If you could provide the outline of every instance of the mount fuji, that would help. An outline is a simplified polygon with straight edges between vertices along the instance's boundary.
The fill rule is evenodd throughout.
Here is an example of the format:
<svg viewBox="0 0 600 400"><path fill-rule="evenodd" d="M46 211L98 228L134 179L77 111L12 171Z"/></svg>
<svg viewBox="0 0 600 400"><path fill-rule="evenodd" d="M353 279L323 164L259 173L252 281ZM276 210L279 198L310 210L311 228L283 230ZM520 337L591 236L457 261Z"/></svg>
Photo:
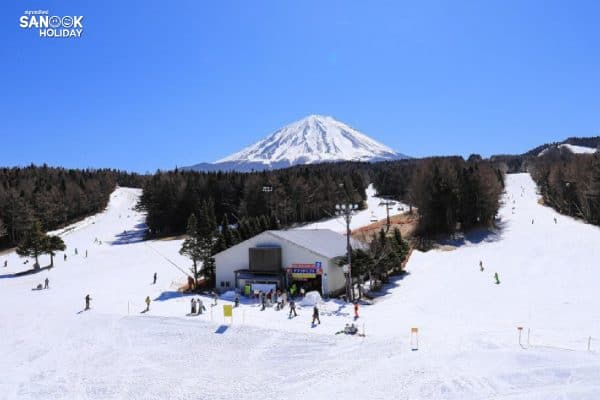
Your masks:
<svg viewBox="0 0 600 400"><path fill-rule="evenodd" d="M405 159L409 157L399 153L373 139L353 128L329 116L311 115L279 129L279 130L238 152L221 159L213 163L202 163L183 168L188 170L205 171L227 170L246 171L283 168L296 165L343 161L365 161L370 162L388 160Z"/></svg>

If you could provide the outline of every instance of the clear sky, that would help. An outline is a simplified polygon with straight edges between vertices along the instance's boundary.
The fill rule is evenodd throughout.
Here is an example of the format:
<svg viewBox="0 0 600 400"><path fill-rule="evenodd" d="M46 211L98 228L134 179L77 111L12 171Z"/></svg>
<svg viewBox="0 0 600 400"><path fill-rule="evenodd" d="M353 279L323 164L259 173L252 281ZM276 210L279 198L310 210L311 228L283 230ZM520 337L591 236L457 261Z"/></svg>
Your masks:
<svg viewBox="0 0 600 400"><path fill-rule="evenodd" d="M0 165L23 165L31 162L72 167L112 167L143 172L215 160L236 151L288 123L310 114L332 115L402 153L414 156L479 153L485 156L498 153L520 153L542 143L572 136L600 135L600 1L373 1L276 0L272 1L109 1L5 0L0 3ZM19 19L25 10L47 9L51 15L83 15L84 33L80 39L42 39L36 30L19 29Z"/></svg>

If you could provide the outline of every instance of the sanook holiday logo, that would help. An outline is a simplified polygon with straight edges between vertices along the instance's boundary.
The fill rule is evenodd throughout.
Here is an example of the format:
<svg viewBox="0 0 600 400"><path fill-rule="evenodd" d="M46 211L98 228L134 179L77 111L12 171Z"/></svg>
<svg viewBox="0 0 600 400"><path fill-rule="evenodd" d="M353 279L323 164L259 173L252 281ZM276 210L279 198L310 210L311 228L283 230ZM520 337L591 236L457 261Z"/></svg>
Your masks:
<svg viewBox="0 0 600 400"><path fill-rule="evenodd" d="M50 15L47 10L34 10L36 11L27 10L19 19L19 26L23 29L31 29L38 30L40 37L47 38L80 38L83 32L83 16L74 16L68 15L64 16Z"/></svg>

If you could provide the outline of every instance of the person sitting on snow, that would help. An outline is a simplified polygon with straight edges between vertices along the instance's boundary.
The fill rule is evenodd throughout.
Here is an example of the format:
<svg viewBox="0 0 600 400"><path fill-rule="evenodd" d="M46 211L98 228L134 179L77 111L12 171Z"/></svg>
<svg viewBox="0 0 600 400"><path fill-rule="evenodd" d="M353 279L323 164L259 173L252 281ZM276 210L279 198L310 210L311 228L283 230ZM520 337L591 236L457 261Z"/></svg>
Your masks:
<svg viewBox="0 0 600 400"><path fill-rule="evenodd" d="M196 314L196 301L193 297L191 300L191 314Z"/></svg>

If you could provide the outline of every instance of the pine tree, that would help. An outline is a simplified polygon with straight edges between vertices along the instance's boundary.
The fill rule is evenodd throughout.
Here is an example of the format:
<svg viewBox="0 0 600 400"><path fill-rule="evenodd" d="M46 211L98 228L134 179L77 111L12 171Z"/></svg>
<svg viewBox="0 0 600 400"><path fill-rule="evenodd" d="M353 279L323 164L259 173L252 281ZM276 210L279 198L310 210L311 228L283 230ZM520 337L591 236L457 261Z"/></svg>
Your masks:
<svg viewBox="0 0 600 400"><path fill-rule="evenodd" d="M280 226L279 221L275 215L271 215L269 219L269 229L272 230L279 230L280 228Z"/></svg>
<svg viewBox="0 0 600 400"><path fill-rule="evenodd" d="M1 218L0 221L0 238L1 238L6 235L6 228Z"/></svg>
<svg viewBox="0 0 600 400"><path fill-rule="evenodd" d="M192 213L188 218L186 234L187 232L187 237L184 241L180 250L180 254L184 255L191 259L193 264L191 269L197 287L199 275L198 263L202 258L202 251L200 243L201 241L198 232L197 217Z"/></svg>
<svg viewBox="0 0 600 400"><path fill-rule="evenodd" d="M221 235L222 235L225 248L227 248L231 247L234 243L234 239L231 231L229 222L227 214L225 214L221 225Z"/></svg>
<svg viewBox="0 0 600 400"><path fill-rule="evenodd" d="M16 251L19 256L24 257L31 257L35 258L35 269L39 268L39 256L45 252L46 246L46 235L42 232L41 225L38 220L34 220L29 230L25 234Z"/></svg>
<svg viewBox="0 0 600 400"><path fill-rule="evenodd" d="M46 236L45 240L45 244L44 253L49 254L51 259L50 268L54 267L53 260L54 255L55 257L55 251L64 251L66 248L64 241L58 236Z"/></svg>
<svg viewBox="0 0 600 400"><path fill-rule="evenodd" d="M198 227L200 259L203 263L202 271L209 284L213 284L215 277L215 266L213 254L215 254L216 228L216 220L214 210L214 201L210 200L203 202L203 204L200 223Z"/></svg>
<svg viewBox="0 0 600 400"><path fill-rule="evenodd" d="M600 154L597 153L594 157L592 164L589 186L586 195L586 199L587 197L590 218L590 222L595 224L600 225Z"/></svg>

